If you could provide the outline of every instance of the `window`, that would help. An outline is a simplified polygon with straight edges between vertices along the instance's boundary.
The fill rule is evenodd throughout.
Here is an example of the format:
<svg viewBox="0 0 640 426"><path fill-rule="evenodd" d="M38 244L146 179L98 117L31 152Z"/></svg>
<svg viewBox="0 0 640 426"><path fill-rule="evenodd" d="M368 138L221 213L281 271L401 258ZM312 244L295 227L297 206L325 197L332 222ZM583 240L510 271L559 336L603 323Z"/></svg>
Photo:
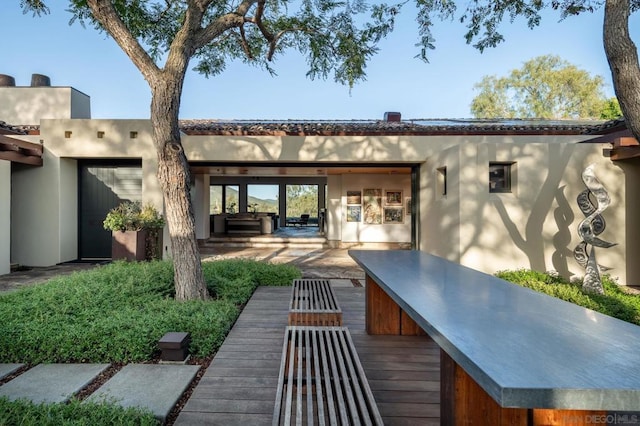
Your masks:
<svg viewBox="0 0 640 426"><path fill-rule="evenodd" d="M309 214L312 221L314 224L318 217L318 197L319 185L299 185L286 185L286 219L298 218L303 214Z"/></svg>
<svg viewBox="0 0 640 426"><path fill-rule="evenodd" d="M209 214L220 214L224 212L223 205L224 205L223 200L223 185L210 185L210 207Z"/></svg>
<svg viewBox="0 0 640 426"><path fill-rule="evenodd" d="M254 185L247 185L247 194L248 198L247 203L247 210L250 211L275 213L277 214L279 210L279 185L268 185L264 184Z"/></svg>
<svg viewBox="0 0 640 426"><path fill-rule="evenodd" d="M508 193L512 192L511 174L513 162L491 162L489 165L489 193Z"/></svg>
<svg viewBox="0 0 640 426"><path fill-rule="evenodd" d="M442 167L437 169L437 179L436 183L437 189L437 195L440 196L445 196L447 193L447 169L446 167Z"/></svg>

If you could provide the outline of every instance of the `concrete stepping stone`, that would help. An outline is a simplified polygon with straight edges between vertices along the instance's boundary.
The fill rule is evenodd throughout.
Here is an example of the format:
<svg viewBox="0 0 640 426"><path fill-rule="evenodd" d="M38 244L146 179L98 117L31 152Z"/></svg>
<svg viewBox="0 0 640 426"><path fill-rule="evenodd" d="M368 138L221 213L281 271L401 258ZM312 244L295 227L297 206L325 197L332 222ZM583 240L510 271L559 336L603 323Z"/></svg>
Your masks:
<svg viewBox="0 0 640 426"><path fill-rule="evenodd" d="M10 364L0 364L0 380L9 375L13 373L24 366L26 364L17 364L14 363Z"/></svg>
<svg viewBox="0 0 640 426"><path fill-rule="evenodd" d="M199 366L193 365L147 364L128 364L84 401L89 402L109 402L121 405L126 408L131 407L139 407L148 409L163 423L173 407L199 371Z"/></svg>
<svg viewBox="0 0 640 426"><path fill-rule="evenodd" d="M26 399L36 403L60 403L68 401L72 396L88 384L111 364L39 364L0 387L0 397L5 396L11 400Z"/></svg>

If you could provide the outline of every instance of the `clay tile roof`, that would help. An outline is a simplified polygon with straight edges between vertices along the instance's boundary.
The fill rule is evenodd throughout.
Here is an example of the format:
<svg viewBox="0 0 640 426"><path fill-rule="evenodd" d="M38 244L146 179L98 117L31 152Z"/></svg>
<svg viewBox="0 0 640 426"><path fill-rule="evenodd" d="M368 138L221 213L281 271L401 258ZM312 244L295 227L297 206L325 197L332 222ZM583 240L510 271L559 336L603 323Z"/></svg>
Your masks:
<svg viewBox="0 0 640 426"><path fill-rule="evenodd" d="M0 134L28 134L33 131L39 131L39 126L31 125L26 126L24 125L17 126L8 124L4 121L0 121Z"/></svg>
<svg viewBox="0 0 640 426"><path fill-rule="evenodd" d="M497 120L473 119L416 119L393 122L378 120L216 120L180 120L180 128L186 135L239 135L254 136L258 135L293 136L297 135L301 136L380 135L420 135L523 134L541 135L556 134L596 134L605 130L608 122L592 120L542 120L520 119Z"/></svg>

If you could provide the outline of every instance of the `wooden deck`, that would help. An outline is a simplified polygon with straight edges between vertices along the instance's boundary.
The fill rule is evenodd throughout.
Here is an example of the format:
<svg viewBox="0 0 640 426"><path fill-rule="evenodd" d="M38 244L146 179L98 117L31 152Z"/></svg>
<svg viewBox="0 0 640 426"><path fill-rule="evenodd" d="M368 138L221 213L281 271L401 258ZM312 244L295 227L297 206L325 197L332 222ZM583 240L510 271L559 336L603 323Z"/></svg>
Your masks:
<svg viewBox="0 0 640 426"><path fill-rule="evenodd" d="M260 287L249 302L176 421L176 425L271 425L285 327L287 323L291 287ZM343 321L350 331L384 422L389 425L439 425L439 348L429 337L397 336L368 336L364 330L365 298L364 288L333 288L343 311Z"/></svg>

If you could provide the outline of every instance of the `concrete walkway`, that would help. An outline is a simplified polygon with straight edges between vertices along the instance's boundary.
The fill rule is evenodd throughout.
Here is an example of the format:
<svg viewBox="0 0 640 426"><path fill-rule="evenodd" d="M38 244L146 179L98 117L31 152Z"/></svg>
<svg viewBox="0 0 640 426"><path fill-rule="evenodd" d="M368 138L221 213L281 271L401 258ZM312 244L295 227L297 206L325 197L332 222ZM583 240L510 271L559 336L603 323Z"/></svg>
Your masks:
<svg viewBox="0 0 640 426"><path fill-rule="evenodd" d="M124 367L85 400L85 403L111 402L126 407L140 407L148 409L163 423L173 408L196 375L201 366L195 365L155 364L131 364ZM0 397L5 397L11 400L27 400L36 403L63 403L68 401L95 379L111 365L108 364L40 364L23 372L0 387ZM4 378L19 369L22 365L15 364L0 364L0 374L5 371Z"/></svg>

